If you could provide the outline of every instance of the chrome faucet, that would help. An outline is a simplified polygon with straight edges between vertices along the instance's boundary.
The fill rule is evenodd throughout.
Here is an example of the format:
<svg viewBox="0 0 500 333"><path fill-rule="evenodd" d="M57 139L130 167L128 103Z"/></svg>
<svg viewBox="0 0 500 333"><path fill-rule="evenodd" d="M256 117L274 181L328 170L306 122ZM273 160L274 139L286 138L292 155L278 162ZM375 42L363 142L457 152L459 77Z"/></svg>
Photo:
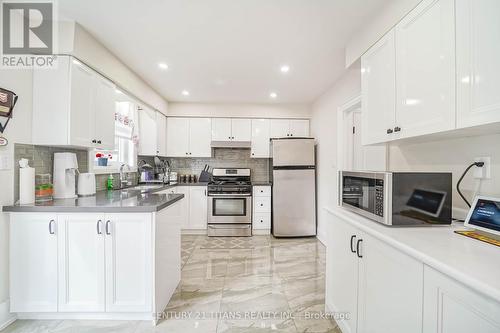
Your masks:
<svg viewBox="0 0 500 333"><path fill-rule="evenodd" d="M126 176L125 175L124 170L125 166L130 173L130 166L127 164L124 163L120 165L119 174L120 172L120 189L124 188L125 187L129 185L129 182ZM124 185L125 183L125 186Z"/></svg>

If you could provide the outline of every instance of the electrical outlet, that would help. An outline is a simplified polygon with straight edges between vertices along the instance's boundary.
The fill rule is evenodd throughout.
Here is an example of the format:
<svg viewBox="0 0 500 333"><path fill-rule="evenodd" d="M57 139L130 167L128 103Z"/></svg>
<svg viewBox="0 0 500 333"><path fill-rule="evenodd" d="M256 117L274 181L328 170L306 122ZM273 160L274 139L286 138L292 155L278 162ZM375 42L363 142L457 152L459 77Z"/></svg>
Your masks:
<svg viewBox="0 0 500 333"><path fill-rule="evenodd" d="M473 162L484 162L484 166L482 167L475 167L474 170L474 178L479 179L490 179L491 177L491 157L476 157Z"/></svg>

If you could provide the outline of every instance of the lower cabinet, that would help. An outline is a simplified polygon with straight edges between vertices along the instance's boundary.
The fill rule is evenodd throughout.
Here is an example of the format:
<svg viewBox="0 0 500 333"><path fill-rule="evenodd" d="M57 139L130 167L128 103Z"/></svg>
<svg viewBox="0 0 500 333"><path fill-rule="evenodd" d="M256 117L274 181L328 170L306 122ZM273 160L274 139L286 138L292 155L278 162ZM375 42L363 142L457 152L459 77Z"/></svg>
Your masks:
<svg viewBox="0 0 500 333"><path fill-rule="evenodd" d="M119 214L78 213L49 215L34 213L11 214L10 224L11 300L11 312L31 312L35 313L50 312L94 313L107 312L137 312L146 313L152 311L153 266L152 261L153 236L152 227L152 214L145 213Z"/></svg>
<svg viewBox="0 0 500 333"><path fill-rule="evenodd" d="M57 214L19 214L10 220L10 300L11 312L56 312L58 307L57 290L57 271L58 255Z"/></svg>
<svg viewBox="0 0 500 333"><path fill-rule="evenodd" d="M327 255L327 289L326 302L331 311L348 313L348 319L339 321L339 325L343 332L383 333L401 333L422 332L422 292L423 264L359 230L336 216L331 216Z"/></svg>
<svg viewBox="0 0 500 333"><path fill-rule="evenodd" d="M207 230L208 210L207 186L177 186L177 193L185 194L184 200L181 201L182 208L181 225L182 229L187 230Z"/></svg>
<svg viewBox="0 0 500 333"><path fill-rule="evenodd" d="M424 301L423 332L428 333L468 333L472 332L489 333L496 333L500 332L500 304L471 290L471 289L425 265L424 274Z"/></svg>
<svg viewBox="0 0 500 333"><path fill-rule="evenodd" d="M271 225L271 186L254 186L253 189L252 229L254 230L259 230L265 233L270 233Z"/></svg>

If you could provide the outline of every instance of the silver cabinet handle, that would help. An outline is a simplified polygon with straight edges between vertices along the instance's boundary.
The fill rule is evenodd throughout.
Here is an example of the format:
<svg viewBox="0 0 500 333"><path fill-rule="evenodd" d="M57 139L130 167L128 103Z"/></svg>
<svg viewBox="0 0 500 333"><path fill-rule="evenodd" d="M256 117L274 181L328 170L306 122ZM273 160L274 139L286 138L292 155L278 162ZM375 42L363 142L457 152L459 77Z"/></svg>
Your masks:
<svg viewBox="0 0 500 333"><path fill-rule="evenodd" d="M105 229L106 235L111 235L110 228L109 229L111 221L109 220L107 220L105 225Z"/></svg>
<svg viewBox="0 0 500 333"><path fill-rule="evenodd" d="M356 247L356 251L357 255L359 258L363 258L363 255L361 255L360 250L360 245L363 241L363 239L359 239L357 242Z"/></svg>
<svg viewBox="0 0 500 333"><path fill-rule="evenodd" d="M350 241L350 249L352 253L356 253L356 251L353 246L353 242L356 237L356 235L352 235Z"/></svg>
<svg viewBox="0 0 500 333"><path fill-rule="evenodd" d="M49 233L49 234L54 235L55 233L55 229L54 231L53 225L55 224L55 220L50 220L48 225Z"/></svg>
<svg viewBox="0 0 500 333"><path fill-rule="evenodd" d="M102 235L102 230L101 228L102 220L98 220L97 223L96 227L97 231L98 236L99 235Z"/></svg>

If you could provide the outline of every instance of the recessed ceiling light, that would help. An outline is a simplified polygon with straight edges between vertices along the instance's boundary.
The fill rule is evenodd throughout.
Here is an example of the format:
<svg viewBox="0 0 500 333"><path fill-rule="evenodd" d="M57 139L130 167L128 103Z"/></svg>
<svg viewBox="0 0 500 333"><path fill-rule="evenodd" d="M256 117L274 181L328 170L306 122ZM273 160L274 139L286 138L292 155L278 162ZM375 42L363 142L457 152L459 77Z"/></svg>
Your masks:
<svg viewBox="0 0 500 333"><path fill-rule="evenodd" d="M185 90L183 90L182 93L183 96L189 96L190 95L189 91Z"/></svg>
<svg viewBox="0 0 500 333"><path fill-rule="evenodd" d="M166 70L170 67L165 63L159 63L158 66L160 69Z"/></svg>
<svg viewBox="0 0 500 333"><path fill-rule="evenodd" d="M288 73L290 69L291 68L287 65L283 65L280 67L280 71L283 73Z"/></svg>
<svg viewBox="0 0 500 333"><path fill-rule="evenodd" d="M275 99L276 99L278 95L277 94L276 92L271 92L269 95L270 98Z"/></svg>

